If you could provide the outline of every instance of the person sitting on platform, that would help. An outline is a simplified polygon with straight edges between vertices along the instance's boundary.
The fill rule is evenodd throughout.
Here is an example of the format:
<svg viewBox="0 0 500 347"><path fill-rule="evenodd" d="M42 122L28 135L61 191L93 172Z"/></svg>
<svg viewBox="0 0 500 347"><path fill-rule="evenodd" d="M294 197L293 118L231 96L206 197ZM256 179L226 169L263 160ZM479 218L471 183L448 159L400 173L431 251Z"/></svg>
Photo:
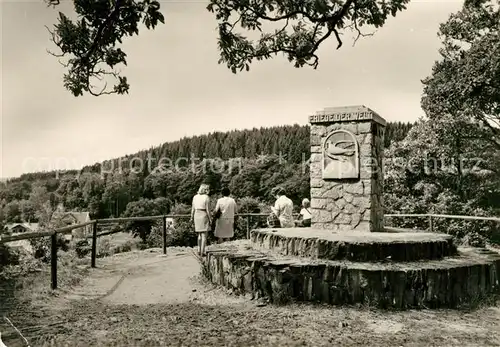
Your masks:
<svg viewBox="0 0 500 347"><path fill-rule="evenodd" d="M299 215L299 219L296 221L296 225L300 227L310 227L311 225L311 214L309 209L310 207L310 203L309 199L305 198L302 202L302 208Z"/></svg>
<svg viewBox="0 0 500 347"><path fill-rule="evenodd" d="M276 201L274 207L272 207L272 212L276 215L280 222L280 228L291 228L295 226L295 223L293 217L293 204L292 200L288 198L285 194L284 189L280 187L277 187L272 190L272 195L276 197Z"/></svg>
<svg viewBox="0 0 500 347"><path fill-rule="evenodd" d="M268 215L267 220L267 226L270 228L280 228L281 226L279 218L278 218L274 212L272 212Z"/></svg>

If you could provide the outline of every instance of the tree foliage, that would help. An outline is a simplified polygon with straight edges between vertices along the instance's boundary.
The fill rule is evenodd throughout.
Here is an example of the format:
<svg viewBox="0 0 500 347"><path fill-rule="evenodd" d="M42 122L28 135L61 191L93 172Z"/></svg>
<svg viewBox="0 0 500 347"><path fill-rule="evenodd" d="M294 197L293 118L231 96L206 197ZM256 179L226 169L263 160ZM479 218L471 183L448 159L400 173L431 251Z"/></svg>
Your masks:
<svg viewBox="0 0 500 347"><path fill-rule="evenodd" d="M128 204L123 214L124 217L158 216L168 214L170 211L170 200L161 197L153 200L142 198L136 201L133 201ZM135 221L126 223L126 229L132 231L141 237L145 242L147 235L151 232L151 228L156 222L148 219L147 221Z"/></svg>
<svg viewBox="0 0 500 347"><path fill-rule="evenodd" d="M382 27L389 16L394 16L400 11L404 9L409 0L391 0L383 2L371 0L361 1L348 0L344 1L338 0L269 0L265 1L251 0L211 0L207 10L214 13L219 23L219 37L218 46L221 53L220 63L225 63L235 73L244 69L249 70L250 63L255 59L259 60L268 59L277 54L282 53L297 67L308 65L317 68L319 59L316 53L322 43L333 35L337 41L337 49L342 46L341 33L346 29L352 29L357 33L358 37L363 35L360 29L368 25L377 28ZM238 25L245 30L251 31L258 30L261 34L259 39L254 42L234 30ZM263 24L267 22L277 23L279 27L272 32L264 32Z"/></svg>
<svg viewBox="0 0 500 347"><path fill-rule="evenodd" d="M63 79L65 87L75 96L81 96L85 92L95 96L106 94L121 94L128 93L129 85L126 77L122 75L114 68L121 64L126 65L126 53L120 48L115 46L122 43L125 37L139 34L139 27L142 22L148 29L153 29L160 23L164 23L164 17L160 10L160 2L153 0L144 0L140 1L130 0L97 0L93 1L83 0L74 0L74 10L79 18L74 21L60 11L58 22L50 32L53 42L59 49L61 53L52 53L58 57L68 57L67 61L63 63L68 70ZM111 90L107 85L109 78L114 78L116 83ZM58 5L60 0L47 0L50 5ZM100 86L96 86L95 82L102 82Z"/></svg>
<svg viewBox="0 0 500 347"><path fill-rule="evenodd" d="M466 0L461 10L451 15L447 21L440 26L439 35L442 40L441 59L435 63L431 75L422 81L424 85L424 94L422 98L422 105L432 125L428 132L419 134L431 143L449 158L454 159L475 157L481 161L479 170L468 171L456 165L451 165L454 170L442 173L431 183L427 177L426 186L434 183L436 195L433 200L423 204L434 205L439 210L472 215L497 214L499 209L499 184L500 180L498 168L500 163L500 0ZM458 234L466 232L468 237L475 232L487 233L495 230L495 226L485 227L486 223L448 222L447 230ZM435 140L428 137L430 133L438 136ZM425 177L420 176L421 183ZM483 228L481 232L476 228ZM410 191L409 196L414 197Z"/></svg>
<svg viewBox="0 0 500 347"><path fill-rule="evenodd" d="M423 120L413 127L403 141L394 143L386 152L386 163L384 189L385 213L427 214L432 212L438 214L484 216L495 215L500 208L500 173L497 169L500 163L499 151L485 151L480 137L475 134L484 130L474 122L464 117L447 116L430 120ZM470 242L470 236L474 239L491 239L496 226L489 222L450 220L437 219L435 226L436 230L454 235L459 242ZM399 219L393 221L397 226L427 228L427 220L409 219Z"/></svg>
<svg viewBox="0 0 500 347"><path fill-rule="evenodd" d="M248 71L253 60L268 59L278 54L283 54L297 67L308 65L317 68L319 60L317 52L321 44L330 37L336 37L338 49L342 46L341 36L344 31L351 30L357 34L356 40L363 35L361 28L368 26L376 28L382 27L388 18L405 9L409 0L360 0L210 0L207 10L214 14L218 24L220 60L219 64L224 63L234 73L244 70ZM160 3L155 0L73 0L77 20L72 20L66 15L60 12L58 22L53 29L49 29L53 41L60 51L56 56L68 59L63 63L68 70L64 77L64 85L74 96L80 96L84 93L95 95L128 93L130 86L126 78L115 67L127 64L127 55L119 46L127 36L139 35L139 30L141 23L148 29L153 29L165 21L160 9ZM260 38L254 41L236 30L239 28L248 33L254 31L260 32ZM264 26L267 22L280 28L267 32ZM60 0L44 0L54 6L59 5ZM112 88L107 88L110 78L115 83Z"/></svg>
<svg viewBox="0 0 500 347"><path fill-rule="evenodd" d="M424 85L424 95L422 99L422 106L429 117L434 118L449 114L455 117L463 116L476 121L484 130L481 135L488 144L500 149L500 2L496 0L469 0L464 3L462 10L450 16L448 20L440 26L439 35L442 40L443 46L440 51L442 58L434 64L432 75L423 81Z"/></svg>

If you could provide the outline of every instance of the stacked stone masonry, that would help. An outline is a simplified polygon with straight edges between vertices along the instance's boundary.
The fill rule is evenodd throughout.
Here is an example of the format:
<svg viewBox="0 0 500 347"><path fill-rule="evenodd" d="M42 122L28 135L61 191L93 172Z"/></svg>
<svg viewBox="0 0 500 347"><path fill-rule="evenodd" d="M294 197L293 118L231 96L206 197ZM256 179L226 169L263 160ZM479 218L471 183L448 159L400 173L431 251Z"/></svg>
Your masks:
<svg viewBox="0 0 500 347"><path fill-rule="evenodd" d="M423 233L419 232L411 233L383 233L361 232L352 233L346 232L331 233L325 230L317 230L310 228L293 228L289 229L259 229L251 232L251 248L258 250L269 251L275 254L285 256L292 256L315 259L340 260L345 260L357 262L378 261L405 261L434 260L457 255L457 249L453 242L452 236L444 234Z"/></svg>
<svg viewBox="0 0 500 347"><path fill-rule="evenodd" d="M383 202L382 198L383 190L383 148L384 126L372 120L360 122L346 122L327 125L319 124L311 124L311 147L310 174L312 219L313 227L323 229L328 229L333 231L346 229L368 231L380 231L383 227ZM336 130L346 130L354 134L359 145L360 167L360 175L359 180L322 180L322 144L327 135Z"/></svg>
<svg viewBox="0 0 500 347"><path fill-rule="evenodd" d="M336 305L349 305L358 304L385 309L440 308L457 308L463 306L469 307L480 302L491 295L499 292L500 258L498 254L478 249L459 249L459 255L438 260L424 260L413 262L354 262L347 260L338 260L312 259L289 256L279 256L271 252L253 249L245 239L211 247L204 262L206 276L211 282L225 287L237 293L246 293L256 297L265 297L277 305L297 301L319 302Z"/></svg>

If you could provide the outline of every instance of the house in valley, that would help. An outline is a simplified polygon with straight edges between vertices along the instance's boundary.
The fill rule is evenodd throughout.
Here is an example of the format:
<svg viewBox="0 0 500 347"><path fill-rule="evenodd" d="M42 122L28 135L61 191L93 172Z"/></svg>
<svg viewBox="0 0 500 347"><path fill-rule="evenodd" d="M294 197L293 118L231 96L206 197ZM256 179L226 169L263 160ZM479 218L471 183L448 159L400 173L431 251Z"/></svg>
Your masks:
<svg viewBox="0 0 500 347"><path fill-rule="evenodd" d="M38 223L11 223L6 225L6 229L7 233L12 234L16 234L32 232L36 232L40 229Z"/></svg>
<svg viewBox="0 0 500 347"><path fill-rule="evenodd" d="M10 223L5 226L5 231L8 235L13 236L22 235L20 234L36 232L40 230L38 223ZM33 251L30 240L19 240L17 241L13 241L8 243L7 245L12 248L23 249L31 254Z"/></svg>
<svg viewBox="0 0 500 347"><path fill-rule="evenodd" d="M89 212L84 212L64 211L61 205L52 215L51 222L59 227L61 227L78 224L82 224L91 221L90 214ZM83 227L79 228L73 230L71 234L66 234L65 237L68 241L74 237L78 238L82 238L91 234L92 232L92 225L90 224Z"/></svg>

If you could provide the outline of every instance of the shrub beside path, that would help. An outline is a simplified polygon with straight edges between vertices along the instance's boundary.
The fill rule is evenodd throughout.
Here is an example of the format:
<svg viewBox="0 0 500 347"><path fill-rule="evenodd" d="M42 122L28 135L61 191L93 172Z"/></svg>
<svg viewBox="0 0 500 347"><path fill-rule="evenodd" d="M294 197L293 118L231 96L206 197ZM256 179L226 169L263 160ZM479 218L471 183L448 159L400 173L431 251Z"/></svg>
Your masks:
<svg viewBox="0 0 500 347"><path fill-rule="evenodd" d="M430 310L397 312L372 311L366 308L352 308L295 304L282 307L262 306L246 297L233 295L222 289L200 282L198 261L191 254L191 249L170 249L165 257L159 249L118 254L112 257L97 259L97 269L92 269L77 287L70 290L60 289L57 295L43 302L34 303L38 310L28 320L21 317L12 317L33 346L334 346L500 346L500 308L498 304L473 311Z"/></svg>

